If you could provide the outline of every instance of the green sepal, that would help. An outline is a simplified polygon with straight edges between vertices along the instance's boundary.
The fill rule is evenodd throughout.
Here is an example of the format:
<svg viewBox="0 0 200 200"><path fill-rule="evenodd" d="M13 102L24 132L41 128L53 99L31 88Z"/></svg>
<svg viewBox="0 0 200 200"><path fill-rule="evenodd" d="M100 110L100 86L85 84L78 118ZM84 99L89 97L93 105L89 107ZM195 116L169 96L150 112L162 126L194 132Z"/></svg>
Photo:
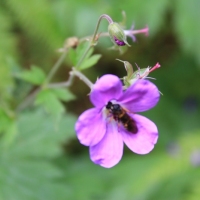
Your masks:
<svg viewBox="0 0 200 200"><path fill-rule="evenodd" d="M120 41L124 42L126 45L130 46L127 41L126 36L123 29L121 27L118 23L114 22L112 23L110 23L108 27L108 30L111 40L115 45L122 46L122 45L117 44L115 40L115 38Z"/></svg>

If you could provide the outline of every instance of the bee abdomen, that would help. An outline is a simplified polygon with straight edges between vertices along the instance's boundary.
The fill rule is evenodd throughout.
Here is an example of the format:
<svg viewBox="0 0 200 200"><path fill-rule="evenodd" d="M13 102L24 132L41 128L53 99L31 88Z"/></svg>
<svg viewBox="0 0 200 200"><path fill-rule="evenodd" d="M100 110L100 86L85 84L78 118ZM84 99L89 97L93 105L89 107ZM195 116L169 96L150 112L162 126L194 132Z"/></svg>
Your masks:
<svg viewBox="0 0 200 200"><path fill-rule="evenodd" d="M122 116L121 121L124 126L129 132L133 133L137 133L138 131L138 129L135 121L126 113L125 113L123 117Z"/></svg>

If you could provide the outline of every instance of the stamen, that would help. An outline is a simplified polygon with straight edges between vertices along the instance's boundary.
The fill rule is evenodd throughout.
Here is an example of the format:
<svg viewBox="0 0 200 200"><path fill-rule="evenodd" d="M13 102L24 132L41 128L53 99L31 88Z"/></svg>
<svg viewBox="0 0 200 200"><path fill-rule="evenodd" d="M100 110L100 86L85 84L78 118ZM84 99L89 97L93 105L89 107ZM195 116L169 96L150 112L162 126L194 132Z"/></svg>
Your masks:
<svg viewBox="0 0 200 200"><path fill-rule="evenodd" d="M150 69L149 73L157 69L158 68L160 68L162 66L158 63L156 63L156 65Z"/></svg>
<svg viewBox="0 0 200 200"><path fill-rule="evenodd" d="M133 30L134 26L132 25L130 30L124 30L124 32L127 36L131 37L131 35L139 34L144 33L146 37L147 35L148 37L149 31L149 29L147 25L145 28L137 30Z"/></svg>

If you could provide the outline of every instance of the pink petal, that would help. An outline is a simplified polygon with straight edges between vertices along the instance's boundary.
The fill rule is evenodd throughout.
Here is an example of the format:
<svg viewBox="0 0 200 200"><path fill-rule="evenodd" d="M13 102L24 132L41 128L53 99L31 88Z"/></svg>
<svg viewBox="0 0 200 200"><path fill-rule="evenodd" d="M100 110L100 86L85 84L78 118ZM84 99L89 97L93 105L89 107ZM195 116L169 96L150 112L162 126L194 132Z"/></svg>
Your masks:
<svg viewBox="0 0 200 200"><path fill-rule="evenodd" d="M101 141L96 145L94 146L90 146L90 157L93 162L106 168L110 168L117 164L121 159L123 154L123 142L121 134L118 132L118 128L115 123L109 123L107 127L107 131L105 135Z"/></svg>
<svg viewBox="0 0 200 200"><path fill-rule="evenodd" d="M150 109L156 105L158 103L160 95L159 91L155 85L149 81L147 80L138 80L138 81L126 90L121 98L118 99L118 100L121 104L122 105L130 111L133 112L142 112Z"/></svg>
<svg viewBox="0 0 200 200"><path fill-rule="evenodd" d="M108 104L106 103L112 99L118 99L122 94L122 84L120 80L117 76L113 75L105 75L96 81L96 82L90 94L90 99L94 106L97 107L101 108L105 105Z"/></svg>
<svg viewBox="0 0 200 200"><path fill-rule="evenodd" d="M106 121L104 121L103 116L100 109L93 108L88 110L87 110L80 115L75 125L75 129L79 140L81 144L88 146L97 144L103 137L105 135L106 131Z"/></svg>
<svg viewBox="0 0 200 200"><path fill-rule="evenodd" d="M121 130L124 142L128 147L129 149L138 154L146 154L150 152L154 147L155 143L156 144L158 137L158 131L156 125L151 121L147 118L140 115L135 114L133 115L129 115L135 120L137 125L138 131L136 134L128 132L128 131L124 129L123 132L121 128Z"/></svg>

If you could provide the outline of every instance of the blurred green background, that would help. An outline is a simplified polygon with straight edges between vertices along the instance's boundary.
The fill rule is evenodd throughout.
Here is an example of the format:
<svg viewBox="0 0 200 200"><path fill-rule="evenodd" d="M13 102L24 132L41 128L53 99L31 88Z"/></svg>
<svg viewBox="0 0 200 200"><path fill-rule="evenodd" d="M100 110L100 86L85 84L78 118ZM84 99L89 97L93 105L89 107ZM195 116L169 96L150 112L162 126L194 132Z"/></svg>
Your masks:
<svg viewBox="0 0 200 200"><path fill-rule="evenodd" d="M67 199L78 200L153 200L198 200L200 196L200 73L200 0L194 0L189 1L177 0L172 1L166 0L111 0L107 1L77 0L0 0L0 200L36 200L40 199L57 200ZM138 34L136 43L128 42L132 45L125 54L120 56L118 52L107 50L112 45L109 38L100 38L99 42L95 49L95 53L102 54L102 57L96 66L83 72L94 82L97 77L107 73L111 73L122 77L126 74L123 65L114 59L128 60L132 64L136 63L142 68L149 66L154 66L158 61L162 67L150 75L157 79L153 81L163 94L158 105L144 114L157 124L160 136L154 150L148 155L137 155L125 148L123 158L118 165L110 169L105 169L91 162L88 153L88 148L79 144L74 131L74 125L78 116L85 110L92 106L88 99L89 89L77 78L69 91L76 95L76 99L67 103L60 104L47 98L46 103L54 109L55 114L50 114L41 106L31 105L22 110L18 109L21 102L37 88L17 78L15 74L28 69L33 65L40 67L47 74L61 54L56 50L62 47L66 38L71 36L84 37L92 34L100 15L105 13L111 16L115 22L122 21L121 10L126 11L128 29L134 22L136 30L148 26L150 30L149 37ZM52 81L59 82L67 80L71 64L67 56L65 61ZM107 22L103 21L100 28L101 33L107 31ZM62 111L62 117L55 117L57 110Z"/></svg>

